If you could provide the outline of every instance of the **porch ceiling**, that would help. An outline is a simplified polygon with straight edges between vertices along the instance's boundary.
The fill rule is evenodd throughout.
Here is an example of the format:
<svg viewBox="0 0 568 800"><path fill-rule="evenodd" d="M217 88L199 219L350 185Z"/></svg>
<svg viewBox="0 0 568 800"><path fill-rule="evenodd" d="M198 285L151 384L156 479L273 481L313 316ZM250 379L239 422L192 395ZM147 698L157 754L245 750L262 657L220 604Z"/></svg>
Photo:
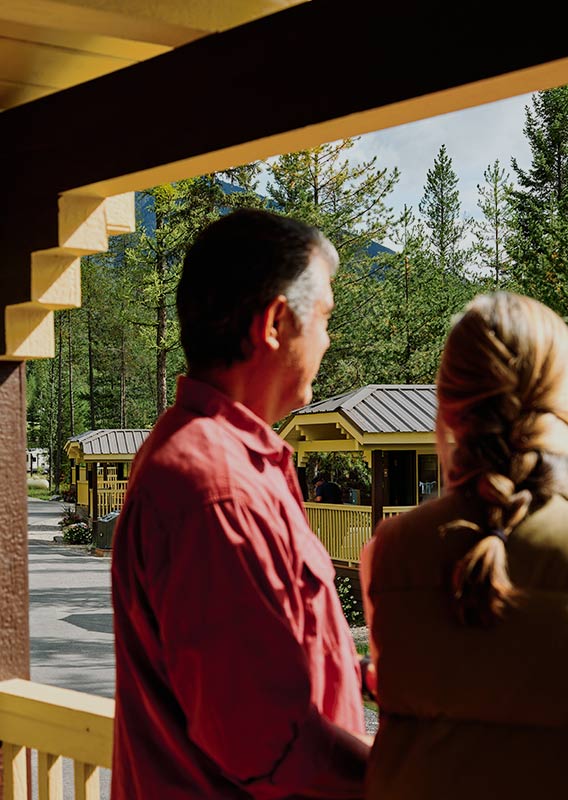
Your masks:
<svg viewBox="0 0 568 800"><path fill-rule="evenodd" d="M0 110L10 108L140 62L207 35L222 31L295 5L306 0L240 0L234 3L223 0L144 0L0 0Z"/></svg>
<svg viewBox="0 0 568 800"><path fill-rule="evenodd" d="M0 170L5 200L0 218L2 261L0 273L0 361L44 357L54 353L53 311L80 305L80 256L107 249L109 235L133 229L133 202L125 197L122 207L115 196L356 135L568 82L568 49L563 27L543 24L557 9L541 5L535 19L522 14L494 16L494 4L479 2L465 26L461 10L453 3L433 9L424 3L378 4L371 0L354 0L349 4L323 0L296 3L287 0L83 0L0 0L0 80L4 74L5 111L0 114ZM492 24L492 40L500 45L486 48L488 18ZM82 67L74 72L75 52ZM36 61L40 52L53 58Z"/></svg>

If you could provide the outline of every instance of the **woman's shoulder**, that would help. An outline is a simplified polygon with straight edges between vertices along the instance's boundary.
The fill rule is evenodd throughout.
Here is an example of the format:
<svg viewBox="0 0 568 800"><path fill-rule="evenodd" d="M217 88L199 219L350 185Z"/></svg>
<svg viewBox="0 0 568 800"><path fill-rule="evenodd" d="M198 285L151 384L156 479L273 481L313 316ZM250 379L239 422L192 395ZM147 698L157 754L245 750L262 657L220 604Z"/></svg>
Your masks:
<svg viewBox="0 0 568 800"><path fill-rule="evenodd" d="M450 492L439 498L430 500L411 510L397 516L382 520L376 527L373 539L372 556L366 557L372 562L369 567L375 578L379 578L383 588L402 584L417 585L438 585L448 554L441 533L442 525L457 519L465 519L478 523L482 521L483 509L478 499L461 492Z"/></svg>
<svg viewBox="0 0 568 800"><path fill-rule="evenodd" d="M387 539L393 536L418 536L423 537L428 530L433 530L437 533L439 526L458 518L476 522L481 521L483 514L483 507L481 501L472 493L457 491L451 491L439 497L426 501L410 510L380 521L375 528L375 534L378 538Z"/></svg>

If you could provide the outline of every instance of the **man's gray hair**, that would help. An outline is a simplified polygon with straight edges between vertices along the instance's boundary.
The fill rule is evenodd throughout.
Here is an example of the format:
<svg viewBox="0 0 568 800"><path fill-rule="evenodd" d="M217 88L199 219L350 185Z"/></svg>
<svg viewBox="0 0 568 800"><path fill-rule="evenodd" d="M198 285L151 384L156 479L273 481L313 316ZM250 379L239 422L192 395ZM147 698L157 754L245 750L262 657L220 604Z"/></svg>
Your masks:
<svg viewBox="0 0 568 800"><path fill-rule="evenodd" d="M301 329L308 320L320 288L320 279L311 263L293 282L289 284L284 293L288 301L288 305ZM314 250L314 254L320 254L329 265L331 276L335 275L339 266L339 257L334 245L320 232L318 242Z"/></svg>

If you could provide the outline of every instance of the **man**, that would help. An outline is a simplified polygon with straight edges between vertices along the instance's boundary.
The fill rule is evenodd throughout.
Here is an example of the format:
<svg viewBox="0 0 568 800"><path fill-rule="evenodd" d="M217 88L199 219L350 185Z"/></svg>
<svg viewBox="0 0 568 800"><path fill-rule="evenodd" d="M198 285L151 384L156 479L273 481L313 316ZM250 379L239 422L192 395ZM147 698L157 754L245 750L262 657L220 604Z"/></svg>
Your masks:
<svg viewBox="0 0 568 800"><path fill-rule="evenodd" d="M316 478L314 482L315 488L315 501L318 502L338 504L342 503L342 497L341 490L338 484L330 480L330 475L326 472L321 472Z"/></svg>
<svg viewBox="0 0 568 800"><path fill-rule="evenodd" d="M116 715L112 784L112 800L187 800L191 798L360 798L368 748L361 703L359 665L334 586L334 573L329 557L308 526L288 446L270 426L311 399L311 384L329 342L326 325L334 304L329 280L337 265L337 253L316 229L267 211L240 210L207 227L187 254L177 297L182 342L190 374L179 378L175 405L161 417L136 458L114 540L112 572L116 643Z"/></svg>

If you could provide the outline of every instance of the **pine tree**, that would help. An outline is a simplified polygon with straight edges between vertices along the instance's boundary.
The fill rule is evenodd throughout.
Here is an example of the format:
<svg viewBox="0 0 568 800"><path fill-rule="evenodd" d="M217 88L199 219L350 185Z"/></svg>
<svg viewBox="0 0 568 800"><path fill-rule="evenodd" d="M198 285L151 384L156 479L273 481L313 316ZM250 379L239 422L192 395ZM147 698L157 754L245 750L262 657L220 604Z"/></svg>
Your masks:
<svg viewBox="0 0 568 800"><path fill-rule="evenodd" d="M430 383L434 381L443 345L453 316L472 298L479 288L477 282L466 276L445 272L434 258L430 249L424 224L415 218L410 209L406 208L401 223L393 237L402 248L392 258L390 266L381 283L380 309L369 332L371 340L381 344L375 349L373 369L378 383Z"/></svg>
<svg viewBox="0 0 568 800"><path fill-rule="evenodd" d="M368 339L367 330L379 308L380 276L387 267L390 256L377 246L390 229L394 216L387 204L387 199L398 179L398 171L378 168L377 157L358 164L351 163L348 156L355 140L348 139L300 152L283 155L269 165L268 195L271 207L316 226L331 240L338 250L341 264L334 281L336 307L329 326L331 345L322 362L314 387L314 397L319 398L339 393L372 381L372 352L376 345Z"/></svg>
<svg viewBox="0 0 568 800"><path fill-rule="evenodd" d="M527 171L523 170L513 158L512 163L519 185L512 195L514 211L514 232L509 247L514 261L513 271L520 290L543 301L563 315L568 312L568 85L540 92L532 98L532 108L527 105L524 132L528 139L532 154L532 165Z"/></svg>
<svg viewBox="0 0 568 800"><path fill-rule="evenodd" d="M468 257L466 249L462 244L467 225L460 219L461 204L459 199L458 178L452 166L452 160L447 153L445 145L442 145L435 159L432 169L428 170L423 196L419 204L419 209L428 232L427 240L435 264L445 273L460 274Z"/></svg>
<svg viewBox="0 0 568 800"><path fill-rule="evenodd" d="M131 286L132 323L138 327L143 342L155 352L155 411L157 417L165 410L172 398L174 386L167 364L174 358L177 366L182 362L180 350L175 303L175 294L186 249L201 229L218 217L223 206L230 203L230 197L225 196L214 176L209 175L151 188L144 193L153 221L149 229L140 232L136 243L126 251L126 260L129 271L137 279Z"/></svg>
<svg viewBox="0 0 568 800"><path fill-rule="evenodd" d="M476 242L473 248L473 254L477 257L478 265L484 269L491 276L494 288L499 287L510 264L507 247L511 232L511 194L513 186L500 162L496 160L493 164L488 166L484 172L485 183L478 186L478 200L477 204L482 213L482 219L474 222L473 226Z"/></svg>
<svg viewBox="0 0 568 800"><path fill-rule="evenodd" d="M266 199L259 194L258 189L261 165L258 161L253 163L229 169L217 175L217 179L225 179L233 190L226 198L228 208L235 209L243 207L250 208L262 208L266 207Z"/></svg>

